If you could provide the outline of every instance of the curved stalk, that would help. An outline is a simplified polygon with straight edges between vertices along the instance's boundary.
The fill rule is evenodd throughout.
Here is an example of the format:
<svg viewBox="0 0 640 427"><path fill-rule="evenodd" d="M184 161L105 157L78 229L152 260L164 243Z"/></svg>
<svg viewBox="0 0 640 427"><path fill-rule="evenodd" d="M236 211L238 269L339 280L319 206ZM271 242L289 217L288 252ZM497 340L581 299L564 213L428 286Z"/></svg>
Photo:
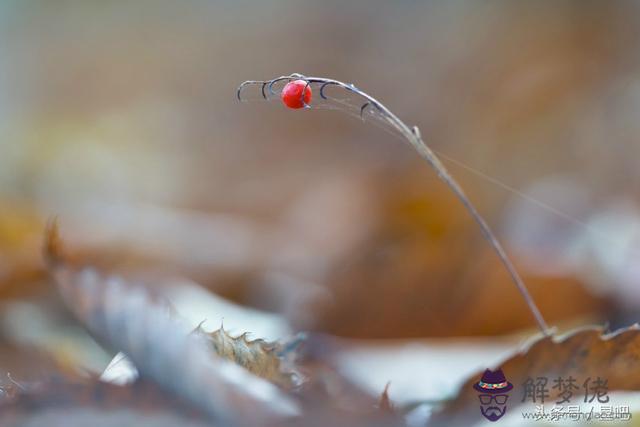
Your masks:
<svg viewBox="0 0 640 427"><path fill-rule="evenodd" d="M329 99L325 93L325 88L330 85L339 87L357 95L365 100L360 109L361 118L368 108L375 108L383 119L404 137L404 138L417 152L436 172L439 178L450 188L466 209L479 227L483 236L498 256L529 308L539 328L544 335L549 335L549 328L524 282L501 244L487 223L475 207L461 187L448 171L436 155L423 140L418 127L409 127L385 106L376 99L354 86L337 80L319 77L309 77L295 73L288 76L282 76L268 81L246 81L237 88L237 99L242 100L242 89L249 85L261 85L261 93L264 99L269 99L267 93L275 97L274 84L279 82L297 80L303 80L309 84L320 84L319 93L322 99Z"/></svg>

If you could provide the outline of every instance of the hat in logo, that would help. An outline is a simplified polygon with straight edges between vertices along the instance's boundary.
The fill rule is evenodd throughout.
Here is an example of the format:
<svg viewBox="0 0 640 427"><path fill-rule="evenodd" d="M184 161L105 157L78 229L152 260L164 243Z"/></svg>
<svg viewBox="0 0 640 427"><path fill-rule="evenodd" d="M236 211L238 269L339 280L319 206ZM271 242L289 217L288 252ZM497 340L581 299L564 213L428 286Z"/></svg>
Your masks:
<svg viewBox="0 0 640 427"><path fill-rule="evenodd" d="M498 394L505 393L512 389L513 385L507 381L505 376L501 369L494 371L487 369L483 374L480 381L473 385L474 389L482 393Z"/></svg>

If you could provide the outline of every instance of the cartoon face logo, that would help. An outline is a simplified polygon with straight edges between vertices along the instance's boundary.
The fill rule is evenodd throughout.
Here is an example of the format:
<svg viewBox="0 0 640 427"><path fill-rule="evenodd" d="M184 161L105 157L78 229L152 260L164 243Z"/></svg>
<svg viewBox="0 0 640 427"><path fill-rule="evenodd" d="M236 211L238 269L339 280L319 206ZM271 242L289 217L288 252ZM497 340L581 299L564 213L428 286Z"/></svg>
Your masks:
<svg viewBox="0 0 640 427"><path fill-rule="evenodd" d="M487 369L483 374L479 382L474 384L473 387L479 393L480 407L482 415L490 421L496 421L502 417L506 412L506 405L508 398L508 393L514 386L507 380L501 369L494 371Z"/></svg>

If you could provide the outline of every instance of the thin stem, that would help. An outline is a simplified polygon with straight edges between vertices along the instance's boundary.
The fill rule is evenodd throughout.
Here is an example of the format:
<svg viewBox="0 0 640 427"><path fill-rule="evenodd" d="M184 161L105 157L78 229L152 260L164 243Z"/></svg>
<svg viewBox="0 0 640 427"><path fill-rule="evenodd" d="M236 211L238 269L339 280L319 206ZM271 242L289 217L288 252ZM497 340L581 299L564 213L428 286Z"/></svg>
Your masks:
<svg viewBox="0 0 640 427"><path fill-rule="evenodd" d="M324 91L327 86L337 86L360 96L367 101L362 104L360 111L361 117L368 107L375 108L383 119L401 134L427 163L435 170L439 178L451 189L479 226L483 236L492 247L508 272L517 288L522 295L540 329L544 335L549 335L549 328L527 288L504 249L487 223L477 210L455 179L451 175L436 155L421 138L420 132L417 127L410 128L385 106L371 96L357 88L352 84L347 84L337 80L317 77L307 77L296 73L289 76L283 76L267 81L248 81L241 84L237 92L238 99L242 100L241 91L246 85L262 85L262 95L266 100L265 88L271 95L275 94L273 87L275 83L300 79L307 81L307 84L316 83L320 84L319 95L324 99L328 99Z"/></svg>
<svg viewBox="0 0 640 427"><path fill-rule="evenodd" d="M495 251L511 277L516 286L522 295L543 334L547 335L549 328L529 291L506 252L496 237L487 223L477 210L455 179L449 174L447 170L432 151L419 136L418 128L414 126L414 137L410 142L422 158L426 160L437 172L438 176L447 184L471 215L480 228L484 238L488 241Z"/></svg>

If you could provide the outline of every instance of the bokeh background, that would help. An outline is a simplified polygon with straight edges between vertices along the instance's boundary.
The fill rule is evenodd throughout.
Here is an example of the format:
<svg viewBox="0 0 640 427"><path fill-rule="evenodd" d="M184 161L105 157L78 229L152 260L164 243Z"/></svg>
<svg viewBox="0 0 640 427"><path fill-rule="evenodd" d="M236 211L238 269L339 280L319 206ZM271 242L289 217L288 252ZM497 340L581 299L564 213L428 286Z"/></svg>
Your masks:
<svg viewBox="0 0 640 427"><path fill-rule="evenodd" d="M534 330L535 324L514 286L460 203L408 146L375 127L334 111L288 111L275 102L238 103L234 94L239 82L298 72L353 82L379 99L410 124L416 124L505 244L549 323L562 329L595 323L623 326L637 321L640 307L640 167L639 3L635 2L554 2L284 1L2 1L0 5L0 288L3 350L0 365L11 372L30 371L20 348L29 344L99 369L109 360L64 310L45 271L39 248L46 219L57 215L70 250L82 260L107 271L128 275L173 293L184 316L207 318L215 327L225 315L204 302L199 284L216 296L253 309L290 331L313 331L349 339L413 339L507 335ZM267 320L234 326L268 336L283 329L264 331Z"/></svg>

